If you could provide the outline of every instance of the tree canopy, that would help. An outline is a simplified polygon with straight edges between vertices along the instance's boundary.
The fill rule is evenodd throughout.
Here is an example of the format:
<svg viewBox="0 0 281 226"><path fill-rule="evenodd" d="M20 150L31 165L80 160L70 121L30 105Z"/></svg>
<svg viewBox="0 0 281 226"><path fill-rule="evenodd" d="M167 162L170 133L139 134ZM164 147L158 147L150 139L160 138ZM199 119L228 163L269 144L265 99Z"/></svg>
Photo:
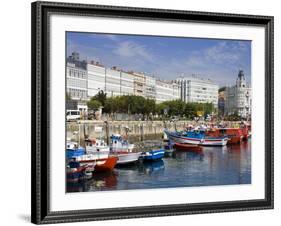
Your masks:
<svg viewBox="0 0 281 226"><path fill-rule="evenodd" d="M98 110L102 105L100 102L93 97L92 97L90 101L87 102L87 105L90 110Z"/></svg>
<svg viewBox="0 0 281 226"><path fill-rule="evenodd" d="M111 114L116 113L137 114L141 114L147 117L150 115L155 115L168 117L175 116L188 118L192 118L198 116L198 112L202 112L204 117L205 116L212 113L216 110L215 109L212 103L186 103L180 100L175 100L167 101L157 104L154 99L145 98L141 96L130 95L118 96L106 98L105 99L103 107L103 112ZM97 100L96 96L92 99Z"/></svg>

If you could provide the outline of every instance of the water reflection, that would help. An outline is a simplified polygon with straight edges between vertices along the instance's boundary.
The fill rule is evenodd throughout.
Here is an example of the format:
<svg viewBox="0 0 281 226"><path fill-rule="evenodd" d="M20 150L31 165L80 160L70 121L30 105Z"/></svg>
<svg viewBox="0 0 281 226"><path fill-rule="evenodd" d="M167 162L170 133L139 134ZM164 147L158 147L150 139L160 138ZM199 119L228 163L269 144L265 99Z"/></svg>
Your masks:
<svg viewBox="0 0 281 226"><path fill-rule="evenodd" d="M242 184L251 184L251 142L250 140L239 145L234 145L222 147L204 147L202 152L184 152L176 150L172 152L171 156L163 158L163 160L152 162L140 162L129 165L116 167L113 172L99 173L94 173L94 177L88 181L70 184L67 184L67 192L99 191L110 190L138 189L161 188L176 187L199 186L221 185Z"/></svg>
<svg viewBox="0 0 281 226"><path fill-rule="evenodd" d="M173 153L172 157L179 161L203 161L204 155L204 153L202 152L184 152L175 150Z"/></svg>
<svg viewBox="0 0 281 226"><path fill-rule="evenodd" d="M139 167L139 171L144 173L147 174L151 175L152 174L159 173L163 172L165 168L164 163L164 161L163 160L159 160L157 161L145 162Z"/></svg>

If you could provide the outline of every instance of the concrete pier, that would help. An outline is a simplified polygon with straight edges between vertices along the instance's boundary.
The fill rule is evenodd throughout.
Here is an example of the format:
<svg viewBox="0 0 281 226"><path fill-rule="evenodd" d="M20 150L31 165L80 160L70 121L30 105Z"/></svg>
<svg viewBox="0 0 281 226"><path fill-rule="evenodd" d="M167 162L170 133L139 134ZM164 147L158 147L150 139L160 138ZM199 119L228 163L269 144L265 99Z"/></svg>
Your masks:
<svg viewBox="0 0 281 226"><path fill-rule="evenodd" d="M169 121L164 122L162 121L109 121L107 122L103 121L83 120L76 122L67 122L66 125L67 137L73 140L78 141L78 137L80 133L80 143L83 144L85 138L100 138L104 139L108 142L107 138L114 134L120 134L125 137L131 142L136 142L138 141L158 139L163 136L163 131L165 127L170 130L174 131L176 129L180 131L184 130L190 123L194 126L199 125L203 122L187 121L176 121L176 123ZM224 122L230 127L235 127L239 126L239 122Z"/></svg>
<svg viewBox="0 0 281 226"><path fill-rule="evenodd" d="M149 139L158 139L162 137L164 128L164 121L108 121L108 128L104 121L93 121L87 120L89 121L67 122L66 125L67 136L73 140L78 140L78 134L80 134L81 142L86 137L93 138L97 138L101 137L106 140L106 131L108 130L109 137L112 134L120 134L124 136L128 135L128 139L131 141L139 141ZM190 122L186 121L176 121L176 128L179 130L183 130ZM175 123L167 121L165 124L168 130L175 130ZM98 132L100 128L102 128L102 132Z"/></svg>

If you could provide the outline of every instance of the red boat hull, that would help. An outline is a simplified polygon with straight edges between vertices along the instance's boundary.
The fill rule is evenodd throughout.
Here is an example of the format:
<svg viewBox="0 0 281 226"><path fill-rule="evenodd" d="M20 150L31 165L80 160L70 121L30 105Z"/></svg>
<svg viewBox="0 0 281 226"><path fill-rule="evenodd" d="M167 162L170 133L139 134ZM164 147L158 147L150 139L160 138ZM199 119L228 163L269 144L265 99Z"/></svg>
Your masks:
<svg viewBox="0 0 281 226"><path fill-rule="evenodd" d="M242 129L238 128L222 128L220 129L213 129L212 131L208 131L206 134L210 136L218 136L227 135L229 139L227 143L228 144L238 144L242 141L243 133L242 134Z"/></svg>
<svg viewBox="0 0 281 226"><path fill-rule="evenodd" d="M200 146L196 145L185 144L181 143L176 143L175 142L174 147L176 150L185 151L191 151L200 152L204 149Z"/></svg>
<svg viewBox="0 0 281 226"><path fill-rule="evenodd" d="M108 171L114 170L113 169L117 163L118 159L118 157L112 156L111 156L107 158L105 162L106 163L104 163L100 165L96 165L95 168L95 172Z"/></svg>

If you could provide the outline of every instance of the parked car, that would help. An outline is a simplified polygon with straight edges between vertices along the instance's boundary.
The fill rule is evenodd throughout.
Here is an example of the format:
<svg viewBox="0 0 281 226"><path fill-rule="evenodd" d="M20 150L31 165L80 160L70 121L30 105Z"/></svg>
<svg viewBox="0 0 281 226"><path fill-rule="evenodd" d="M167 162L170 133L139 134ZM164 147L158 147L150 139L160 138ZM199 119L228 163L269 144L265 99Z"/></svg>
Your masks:
<svg viewBox="0 0 281 226"><path fill-rule="evenodd" d="M79 110L67 110L66 115L66 120L69 121L73 121L81 119L81 115Z"/></svg>

